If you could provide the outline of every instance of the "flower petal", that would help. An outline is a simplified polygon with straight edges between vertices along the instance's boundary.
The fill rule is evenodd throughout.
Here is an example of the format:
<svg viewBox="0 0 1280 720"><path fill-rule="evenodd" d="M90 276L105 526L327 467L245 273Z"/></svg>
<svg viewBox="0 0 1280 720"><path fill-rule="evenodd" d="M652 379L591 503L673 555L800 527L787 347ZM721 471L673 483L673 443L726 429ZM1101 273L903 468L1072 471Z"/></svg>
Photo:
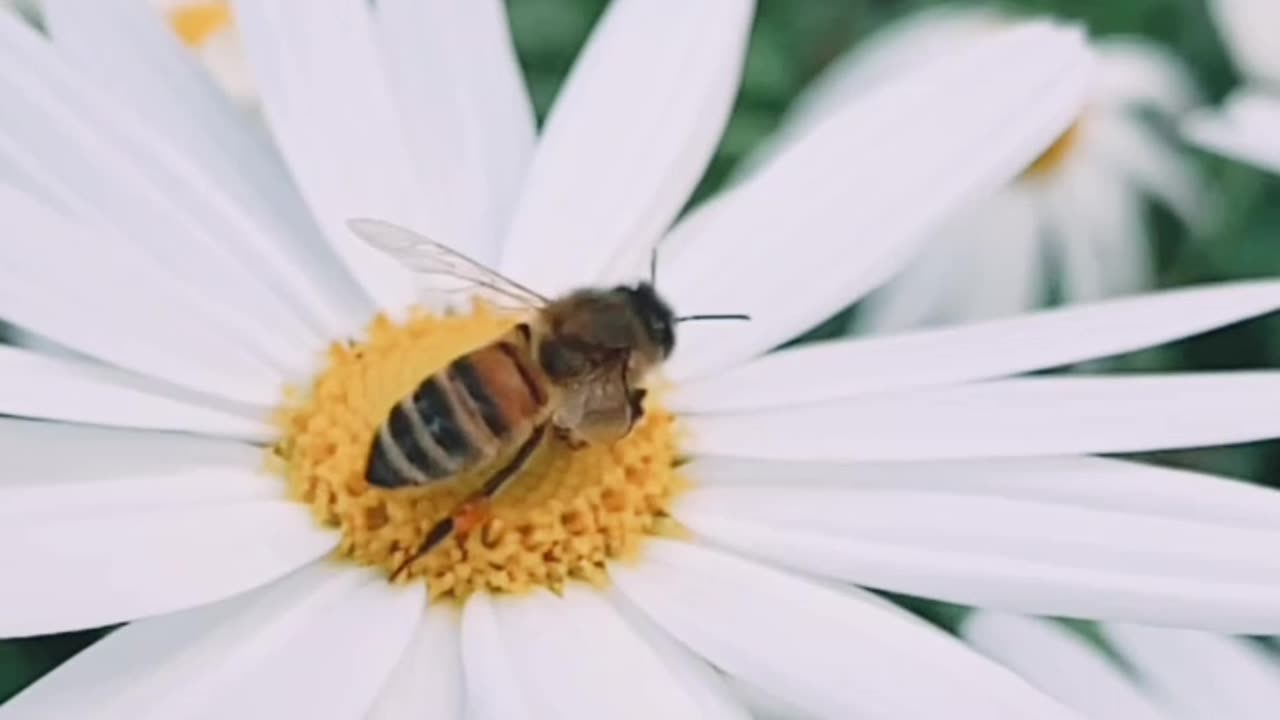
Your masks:
<svg viewBox="0 0 1280 720"><path fill-rule="evenodd" d="M367 717L371 720L400 720L404 718L433 718L437 720L463 720L463 684L460 643L460 615L456 608L446 604L436 604L427 609L400 661L392 671L387 685L382 688L375 704Z"/></svg>
<svg viewBox="0 0 1280 720"><path fill-rule="evenodd" d="M136 253L114 232L68 221L30 197L0 185L0 216L4 216L12 233L0 247L0 316L59 344L139 374L229 400L269 407L277 402L286 377L282 371L239 341L231 328L219 325L219 310L191 293L190 288Z"/></svg>
<svg viewBox="0 0 1280 720"><path fill-rule="evenodd" d="M86 423L118 427L189 432L261 441L274 437L275 433L264 417L218 407L205 399L164 390L112 369L71 360L49 357L18 348L0 345L0 413L25 417Z"/></svg>
<svg viewBox="0 0 1280 720"><path fill-rule="evenodd" d="M720 674L711 666L678 642L616 590L611 590L608 596L617 610L627 621L631 628L646 641L651 650L658 655L663 665L668 668L673 679L680 683L685 692L698 702L701 717L711 720L748 720L752 717L734 690L730 688L728 678Z"/></svg>
<svg viewBox="0 0 1280 720"><path fill-rule="evenodd" d="M1019 616L979 611L968 617L961 629L962 637L986 655L1017 672L1038 688L1091 718L1102 720L1165 720L1169 717L1141 693L1129 678L1097 648L1075 633L1056 623Z"/></svg>
<svg viewBox="0 0 1280 720"><path fill-rule="evenodd" d="M355 286L332 254L316 251L319 235L274 146L256 124L215 86L210 76L152 6L129 0L50 0L42 3L43 18L57 50L96 84L135 112L135 118L147 131L188 156L235 211L244 215L245 232L228 232L220 236L223 242L248 242L258 270L269 275L271 282L290 289L285 299L296 304L331 335L350 328L349 314L367 314L367 305L360 304Z"/></svg>
<svg viewBox="0 0 1280 720"><path fill-rule="evenodd" d="M613 577L626 596L687 646L721 669L821 717L885 718L959 716L966 717L1070 717L1068 713L1000 667L980 657L937 630L864 599L851 589L844 593L721 553L682 543L655 540L648 544L640 564L613 568Z"/></svg>
<svg viewBox="0 0 1280 720"><path fill-rule="evenodd" d="M0 563L9 579L4 615L0 619L0 637L28 636L100 626L209 603L257 587L317 558L335 546L337 536L316 526L304 507L281 499L150 507L110 507L95 516L82 507L64 516L46 505L36 515L9 519L0 530Z"/></svg>
<svg viewBox="0 0 1280 720"><path fill-rule="evenodd" d="M1280 115L1280 98L1245 90L1237 92L1228 98L1221 112L1201 111L1191 114L1183 124L1183 134L1190 141L1218 154L1280 174L1280 134L1275 131Z"/></svg>
<svg viewBox="0 0 1280 720"><path fill-rule="evenodd" d="M297 3L286 0L234 0L233 5L247 55L260 88L263 111L302 194L332 246L366 292L384 308L399 311L413 302L414 290L411 274L396 262L354 237L344 224L350 218L373 217L395 222L450 242L436 227L447 214L441 209L445 195L431 184L438 176L419 177L411 165L405 131L376 45L370 7L362 0L338 0L322 3Z"/></svg>
<svg viewBox="0 0 1280 720"><path fill-rule="evenodd" d="M969 51L878 86L826 119L806 137L793 144L761 171L701 208L675 228L661 259L659 286L681 312L745 312L753 317L749 324L723 323L686 332L669 369L676 379L705 375L768 349L836 312L885 280L909 259L928 230L981 194L1009 180L1072 121L1086 94L1089 60L1081 34L1033 22L1015 30L993 33Z"/></svg>
<svg viewBox="0 0 1280 720"><path fill-rule="evenodd" d="M1132 667L1145 686L1180 718L1230 718L1242 720L1265 720L1274 716L1276 707L1280 707L1280 660L1260 646L1242 638L1233 638L1193 631L1115 624L1107 624L1102 627L1104 635Z"/></svg>
<svg viewBox="0 0 1280 720"><path fill-rule="evenodd" d="M1253 80L1259 81L1263 84L1280 84L1280 54L1270 30L1280 24L1280 7L1266 0L1215 0L1208 4L1211 13L1226 41L1227 46L1241 70Z"/></svg>
<svg viewBox="0 0 1280 720"><path fill-rule="evenodd" d="M276 240L239 210L196 161L136 120L136 114L102 91L55 54L46 39L22 21L0 14L0 91L7 99L8 110L0 116L0 165L13 164L52 205L92 225L109 227L212 305L217 300L243 342L290 368L303 368L320 338L287 301L286 294L261 267L259 250Z"/></svg>
<svg viewBox="0 0 1280 720"><path fill-rule="evenodd" d="M463 609L461 649L463 671L465 682L465 709L468 720L534 720L537 716L532 712L527 698L521 686L522 676L518 674L498 623L494 599L486 593L477 593L468 598Z"/></svg>
<svg viewBox="0 0 1280 720"><path fill-rule="evenodd" d="M0 497L0 517L27 516L40 512L68 515L78 512L90 514L108 507L139 507L284 498L284 488L277 478L252 471L262 463L262 449L242 443L178 434L103 428L0 417Z"/></svg>
<svg viewBox="0 0 1280 720"><path fill-rule="evenodd" d="M1071 457L1046 457L900 463L762 461L744 458L696 458L686 465L684 474L700 485L799 487L837 487L873 491L888 490L970 495L1085 507L1097 510L1127 512L1268 531L1280 526L1280 495L1268 488L1212 475L1142 463L1085 456Z"/></svg>
<svg viewBox="0 0 1280 720"><path fill-rule="evenodd" d="M509 220L534 145L536 121L511 40L505 9L500 0L381 0L375 9L392 88L404 118L409 147L419 171L440 176L434 184L446 197L437 209L451 214L438 220L449 233L441 237L483 263L496 263L499 242Z"/></svg>
<svg viewBox="0 0 1280 720"><path fill-rule="evenodd" d="M1035 614L1176 624L1229 631L1273 631L1280 626L1280 561L1271 550L1280 539L1275 527L1240 527L1222 522L1223 506L1235 502L1229 486L1223 500L1211 486L1200 489L1209 511L1198 517L1180 504L1129 498L1109 507L1096 497L1047 499L990 492L874 488L862 489L778 485L749 487L718 486L692 490L675 509L681 522L703 537L757 557L835 579L963 604ZM1266 499L1272 517L1280 510L1280 495Z"/></svg>
<svg viewBox="0 0 1280 720"><path fill-rule="evenodd" d="M598 276L618 253L632 246L647 248L666 230L688 198L713 153L729 115L737 87L754 5L753 0L703 0L694 4L677 0L617 0L610 4L570 74L546 122L503 249L502 269L547 294L570 290Z"/></svg>
<svg viewBox="0 0 1280 720"><path fill-rule="evenodd" d="M1035 371L1130 352L1214 329L1280 308L1280 281L1219 284L1051 310L953 328L927 330L889 337L857 338L809 344L773 353L717 375L679 384L668 402L678 411L698 413L756 409L820 402L862 394L975 381Z"/></svg>
<svg viewBox="0 0 1280 720"><path fill-rule="evenodd" d="M1143 126L1141 117L1124 113L1098 119L1088 125L1089 141L1080 148L1104 167L1113 167L1138 187L1153 196L1171 210L1186 225L1196 229L1203 224L1208 208L1208 194L1190 159L1181 154L1183 150L1166 141L1149 128Z"/></svg>
<svg viewBox="0 0 1280 720"><path fill-rule="evenodd" d="M1104 37L1093 40L1093 46L1099 54L1101 67L1098 75L1095 96L1099 101L1132 107L1147 106L1172 115L1180 115L1194 106L1200 99L1200 94L1186 66L1174 53L1152 42L1121 37Z"/></svg>
<svg viewBox="0 0 1280 720"><path fill-rule="evenodd" d="M196 718L255 717L359 717L367 710L379 685L385 680L420 615L425 601L423 587L391 588L381 576L318 562L266 588L203 608L130 624L105 638L29 688L3 708L17 717L173 717Z"/></svg>
<svg viewBox="0 0 1280 720"><path fill-rule="evenodd" d="M884 461L1033 456L1037 455L1126 453L1249 442L1280 436L1280 422L1269 400L1280 390L1280 373L1259 371L1095 377L1083 376L1018 378L955 386L873 394L810 406L721 415L694 415L687 418L690 434L689 449L700 454L786 459Z"/></svg>
<svg viewBox="0 0 1280 720"><path fill-rule="evenodd" d="M500 598L494 605L505 646L529 704L528 711L533 717L565 719L631 718L647 720L651 718L703 718L698 704L641 637L637 635L597 591L576 585L567 585L559 598L543 590L517 598Z"/></svg>

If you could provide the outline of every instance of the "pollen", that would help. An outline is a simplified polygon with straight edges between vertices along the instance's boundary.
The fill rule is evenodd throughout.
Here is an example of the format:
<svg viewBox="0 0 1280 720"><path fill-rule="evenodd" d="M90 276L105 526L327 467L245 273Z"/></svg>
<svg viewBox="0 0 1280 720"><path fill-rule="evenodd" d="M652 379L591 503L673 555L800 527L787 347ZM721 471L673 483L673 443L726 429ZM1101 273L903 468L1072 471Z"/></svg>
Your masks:
<svg viewBox="0 0 1280 720"><path fill-rule="evenodd" d="M209 0L204 2L185 3L171 10L168 17L170 25L185 45L194 48L202 47L211 37L229 28L232 22L232 13L228 0Z"/></svg>
<svg viewBox="0 0 1280 720"><path fill-rule="evenodd" d="M1023 173L1024 178L1034 180L1041 180L1052 176L1062 169L1067 160L1078 147L1080 139L1082 120L1077 120L1038 157L1027 168Z"/></svg>
<svg viewBox="0 0 1280 720"><path fill-rule="evenodd" d="M378 315L360 341L336 343L329 348L325 366L308 387L291 389L276 417L282 434L267 458L271 468L286 479L290 496L310 507L317 521L342 533L337 553L346 560L384 570L389 578L417 551L430 527L456 510L460 503L503 464L504 457L467 475L419 487L386 489L370 485L365 478L366 462L378 428L394 404L458 356L494 341L518 319L479 303L466 314L414 313L401 323ZM570 579L606 584L608 563L633 557L647 536L679 534L668 509L684 484L678 473L675 417L650 401L644 417L628 436L610 445L573 448L552 433L474 527L454 535L395 576L397 582L425 582L433 599L463 599L475 592L516 593L539 586L557 591Z"/></svg>

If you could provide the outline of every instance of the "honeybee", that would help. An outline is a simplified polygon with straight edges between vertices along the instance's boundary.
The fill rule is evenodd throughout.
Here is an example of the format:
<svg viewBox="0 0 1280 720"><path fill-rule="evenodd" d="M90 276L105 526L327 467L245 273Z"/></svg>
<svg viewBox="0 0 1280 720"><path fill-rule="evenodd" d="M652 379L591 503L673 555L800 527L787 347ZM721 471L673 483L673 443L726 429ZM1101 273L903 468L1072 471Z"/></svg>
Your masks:
<svg viewBox="0 0 1280 720"><path fill-rule="evenodd" d="M650 280L608 288L585 288L551 300L466 256L413 231L379 220L359 219L347 221L352 233L419 273L446 276L502 296L530 312L525 319L491 343L460 356L424 379L393 406L379 427L368 455L365 476L370 485L391 490L445 483L511 455L479 488L430 528L416 551L392 574L393 578L456 532L468 532L486 518L489 503L515 477L551 432L574 448L611 443L627 436L644 414L645 377L670 356L675 345L675 325L687 320L748 319L746 315L698 315L678 317L655 290L652 266Z"/></svg>

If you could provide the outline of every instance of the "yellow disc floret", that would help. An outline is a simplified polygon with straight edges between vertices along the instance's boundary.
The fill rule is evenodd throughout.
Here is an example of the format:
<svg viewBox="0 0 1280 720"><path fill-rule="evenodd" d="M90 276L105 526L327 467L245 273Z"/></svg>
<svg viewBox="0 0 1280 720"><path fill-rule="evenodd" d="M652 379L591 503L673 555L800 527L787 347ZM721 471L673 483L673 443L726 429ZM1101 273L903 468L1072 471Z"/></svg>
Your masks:
<svg viewBox="0 0 1280 720"><path fill-rule="evenodd" d="M169 21L175 32L186 46L196 48L202 47L212 37L229 28L233 20L231 9L228 0L206 0L179 5L170 11Z"/></svg>
<svg viewBox="0 0 1280 720"><path fill-rule="evenodd" d="M1023 173L1023 177L1032 180L1042 179L1050 177L1063 168L1067 160L1078 146L1080 140L1082 120L1077 120L1042 153Z"/></svg>
<svg viewBox="0 0 1280 720"><path fill-rule="evenodd" d="M317 520L342 532L339 554L356 562L385 569L389 575L416 552L428 528L447 514L502 463L426 487L389 490L370 486L365 479L366 462L375 434L392 406L426 378L462 354L495 340L517 320L479 304L470 313L454 315L415 313L401 324L379 315L362 341L336 344L329 349L327 365L310 387L292 392L278 416L283 436L272 449L271 462L287 480L291 495L312 508ZM674 418L651 402L643 419L628 436L612 445L573 449L558 438L547 440L493 504L486 521L465 535L455 535L398 576L427 582L432 597L463 598L475 591L517 592L537 585L557 589L570 578L604 582L607 562L632 555L646 535L670 533L676 528L667 511L681 484L677 476Z"/></svg>

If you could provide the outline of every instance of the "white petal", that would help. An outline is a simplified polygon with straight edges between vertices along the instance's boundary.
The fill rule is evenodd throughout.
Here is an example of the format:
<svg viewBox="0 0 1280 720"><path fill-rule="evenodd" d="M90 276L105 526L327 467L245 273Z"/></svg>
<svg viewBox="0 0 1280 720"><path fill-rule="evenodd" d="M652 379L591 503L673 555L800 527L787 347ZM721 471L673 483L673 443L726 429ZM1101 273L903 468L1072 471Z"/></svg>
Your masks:
<svg viewBox="0 0 1280 720"><path fill-rule="evenodd" d="M1268 488L1211 475L1141 463L1085 456L925 462L856 463L768 461L740 458L696 458L685 466L684 474L700 485L800 487L808 486L837 487L874 491L889 490L968 495L1068 505L1105 511L1128 512L1242 528L1269 530L1280 526L1280 495Z"/></svg>
<svg viewBox="0 0 1280 720"><path fill-rule="evenodd" d="M385 309L401 310L413 301L413 280L402 266L350 235L344 221L354 217L377 217L450 241L436 226L445 213L433 209L444 201L442 191L417 177L408 152L407 137L383 67L368 3L358 0L300 4L283 0L236 0L232 6L260 89L264 114L304 197L334 250L369 294Z"/></svg>
<svg viewBox="0 0 1280 720"><path fill-rule="evenodd" d="M1125 113L1118 113L1093 120L1081 132L1088 132L1088 140L1082 140L1083 150L1109 169L1114 167L1139 187L1156 198L1176 214L1182 222L1193 228L1198 227L1204 222L1207 209L1206 190L1190 159L1181 155L1181 151L1164 140L1138 116Z"/></svg>
<svg viewBox="0 0 1280 720"><path fill-rule="evenodd" d="M1116 619L1239 631L1273 631L1280 626L1280 561L1271 550L1280 539L1274 524L1267 528L1239 528L1220 522L1216 512L1202 517L1179 517L1155 501L1153 509L1066 500L1025 499L994 493L777 486L759 487L709 487L690 491L676 507L676 516L695 533L748 554L835 579L956 603L1044 615ZM1208 490L1205 501L1212 507L1216 494ZM1280 500L1270 502L1273 515Z"/></svg>
<svg viewBox="0 0 1280 720"><path fill-rule="evenodd" d="M0 413L25 417L122 427L189 432L261 441L274 437L275 433L265 418L231 410L219 409L204 399L162 390L123 373L99 366L45 356L15 347L0 346Z"/></svg>
<svg viewBox="0 0 1280 720"><path fill-rule="evenodd" d="M1280 114L1280 98L1247 91L1238 92L1229 97L1222 112L1201 111L1190 115L1183 125L1183 134L1192 142L1217 153L1280 174L1280 133L1275 132Z"/></svg>
<svg viewBox="0 0 1280 720"><path fill-rule="evenodd" d="M276 499L284 499L284 485L278 478L254 471L263 461L263 448L235 442L182 435L0 418L0 503L0 516L20 519L42 513L54 518L77 514L92 515L104 509L132 509Z"/></svg>
<svg viewBox="0 0 1280 720"><path fill-rule="evenodd" d="M711 720L747 720L752 717L727 678L718 673L715 669L678 642L619 592L612 590L609 594L610 599L634 631L642 637L670 671L671 677L680 683L685 692L698 703L701 717Z"/></svg>
<svg viewBox="0 0 1280 720"><path fill-rule="evenodd" d="M1037 687L1068 705L1081 711L1088 717L1100 720L1167 720L1168 716L1143 695L1129 678L1096 647L1058 623L1019 616L988 612L977 612L967 618L961 629L962 637L991 658L1016 671Z"/></svg>
<svg viewBox="0 0 1280 720"><path fill-rule="evenodd" d="M1250 442L1280 436L1280 421L1269 401L1280 388L1280 373L1260 371L1177 374L1018 378L946 387L880 393L809 406L722 415L694 415L688 418L689 447L694 453L780 459L918 460L1074 454L1127 453Z"/></svg>
<svg viewBox="0 0 1280 720"><path fill-rule="evenodd" d="M192 391L268 407L277 403L286 379L284 373L237 339L232 329L218 324L218 311L190 292L190 288L141 256L113 231L67 221L30 197L0 185L0 211L12 233L0 247L0 317L72 349L148 377L183 386Z"/></svg>
<svg viewBox="0 0 1280 720"><path fill-rule="evenodd" d="M1080 34L1037 23L995 34L969 51L874 89L829 118L751 178L696 211L673 231L670 250L660 255L659 286L681 312L744 312L752 316L751 323L706 323L684 332L670 371L678 379L711 373L776 345L854 301L903 266L932 226L1012 177L1069 124L1082 103L1088 80L1088 57Z"/></svg>
<svg viewBox="0 0 1280 720"><path fill-rule="evenodd" d="M317 527L304 506L283 499L150 506L118 507L111 501L98 515L77 507L64 516L55 507L38 507L36 514L8 519L0 531L0 564L9 579L4 614L0 619L0 637L26 636L93 627L169 612L219 600L266 583L322 555L337 543L337 534Z"/></svg>
<svg viewBox="0 0 1280 720"><path fill-rule="evenodd" d="M819 402L862 394L975 381L1063 366L1138 350L1214 329L1280 308L1280 283L1268 281L1209 285L1073 307L1055 309L960 327L928 330L890 337L858 338L810 344L783 350L708 378L681 383L670 399L671 407L684 412L718 412Z"/></svg>
<svg viewBox="0 0 1280 720"><path fill-rule="evenodd" d="M1280 706L1280 659L1260 646L1242 638L1233 638L1193 631L1112 624L1103 625L1104 636L1114 645L1155 697L1163 701L1174 717L1193 718L1229 718L1241 720L1264 720L1274 717L1276 708Z"/></svg>
<svg viewBox="0 0 1280 720"><path fill-rule="evenodd" d="M494 606L494 599L486 593L477 593L468 598L463 610L461 648L462 664L465 683L465 707L467 720L533 720L537 717L532 711L521 686L522 676L517 672L500 628Z"/></svg>
<svg viewBox="0 0 1280 720"><path fill-rule="evenodd" d="M368 720L399 720L403 718L434 718L438 720L463 720L463 684L460 642L460 613L449 604L438 604L426 609L423 617L385 687L380 691L376 703L368 715Z"/></svg>
<svg viewBox="0 0 1280 720"><path fill-rule="evenodd" d="M319 338L285 299L288 294L264 272L255 248L266 247L275 240L243 214L195 160L135 119L135 115L57 57L45 39L25 24L0 14L0 89L11 106L0 118L0 164L14 164L30 177L36 177L51 203L92 224L109 227L211 304L218 301L244 342L291 368L304 367Z"/></svg>
<svg viewBox="0 0 1280 720"><path fill-rule="evenodd" d="M195 55L148 4L129 0L50 0L43 3L43 16L56 48L97 85L134 111L148 133L161 138L191 159L248 224L244 231L221 234L223 242L254 242L247 249L258 262L256 268L290 290L287 298L332 332L348 329L347 313L367 312L367 307L357 304L356 288L331 254L317 251L318 233L278 154L259 127L215 86Z"/></svg>
<svg viewBox="0 0 1280 720"><path fill-rule="evenodd" d="M284 717L356 718L363 715L399 654L423 610L424 588L392 589L381 576L323 562L315 564L263 589L203 608L131 624L116 631L35 684L3 708L15 717L173 718Z"/></svg>
<svg viewBox="0 0 1280 720"><path fill-rule="evenodd" d="M1096 101L1117 105L1148 106L1173 115L1184 113L1199 101L1200 94L1185 64L1172 52L1154 43L1128 38L1110 37L1093 40L1093 46L1100 56L1100 65L1095 92Z"/></svg>
<svg viewBox="0 0 1280 720"><path fill-rule="evenodd" d="M436 208L451 215L438 219L449 234L441 237L483 263L496 263L500 236L509 221L534 143L535 125L533 110L513 47L504 6L499 0L383 0L375 7L393 91L404 118L409 148L419 172L439 176L434 185L448 198Z"/></svg>
<svg viewBox="0 0 1280 720"><path fill-rule="evenodd" d="M1243 72L1253 80L1266 84L1280 83L1280 52L1271 31L1280 24L1280 10L1275 3L1264 0L1213 0L1208 5L1228 48Z"/></svg>
<svg viewBox="0 0 1280 720"><path fill-rule="evenodd" d="M682 543L651 541L639 564L614 568L613 575L621 590L665 629L716 666L820 717L898 718L911 717L1070 717L1065 711L1002 668L982 658L939 631L858 596L853 589L844 594L737 558Z"/></svg>
<svg viewBox="0 0 1280 720"><path fill-rule="evenodd" d="M629 246L650 247L665 230L687 200L716 147L735 96L754 6L753 0L703 0L694 4L677 0L617 0L610 4L581 54L549 116L531 164L525 192L520 199L503 250L502 269L549 294L572 289L598 276L615 256Z"/></svg>
<svg viewBox="0 0 1280 720"><path fill-rule="evenodd" d="M702 718L700 706L648 645L595 589L569 584L560 598L542 590L517 598L499 598L494 604L503 641L529 704L529 712L533 717L564 720L609 718L647 720L654 718Z"/></svg>

